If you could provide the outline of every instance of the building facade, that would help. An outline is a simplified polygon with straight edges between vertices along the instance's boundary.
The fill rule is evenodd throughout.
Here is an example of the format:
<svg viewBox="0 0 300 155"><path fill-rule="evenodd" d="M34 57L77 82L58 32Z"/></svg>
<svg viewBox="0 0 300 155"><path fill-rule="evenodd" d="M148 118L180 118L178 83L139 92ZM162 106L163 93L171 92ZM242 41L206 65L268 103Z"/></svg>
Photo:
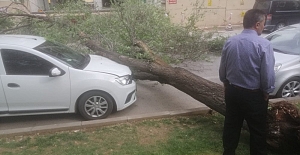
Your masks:
<svg viewBox="0 0 300 155"><path fill-rule="evenodd" d="M202 17L196 26L204 27L208 27L226 25L230 24L235 25L235 24L239 25L242 23L243 17L245 12L253 7L255 0L166 0L165 8L167 12L175 23L182 23L187 22L188 18L194 10L192 10L196 8L195 5L198 1L198 6L201 6L199 14L203 16Z"/></svg>

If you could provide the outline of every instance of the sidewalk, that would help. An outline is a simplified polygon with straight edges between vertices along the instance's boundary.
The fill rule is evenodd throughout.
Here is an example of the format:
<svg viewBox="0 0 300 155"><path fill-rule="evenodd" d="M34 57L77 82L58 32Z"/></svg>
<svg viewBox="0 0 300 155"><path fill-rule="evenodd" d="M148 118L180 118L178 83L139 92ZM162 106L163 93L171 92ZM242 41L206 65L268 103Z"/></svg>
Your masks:
<svg viewBox="0 0 300 155"><path fill-rule="evenodd" d="M207 30L209 31L210 30L225 31L229 31L227 32L231 31L226 29L227 25L218 25L220 26L206 27L200 27L200 29ZM243 25L241 24L237 25L231 25L233 31L236 30L243 29Z"/></svg>
<svg viewBox="0 0 300 155"><path fill-rule="evenodd" d="M67 123L48 125L29 127L12 129L2 130L0 130L0 136L1 138L11 136L19 136L36 134L51 133L60 131L75 130L82 130L82 129L98 127L111 125L115 124L122 123L137 121L146 119L165 118L175 116L184 116L199 115L203 115L209 113L210 109L206 107L202 107L202 108L191 109L187 109L174 111L169 111L153 113L129 116L110 118L103 119L90 121L83 121Z"/></svg>
<svg viewBox="0 0 300 155"><path fill-rule="evenodd" d="M147 119L151 119L164 118L175 116L183 116L200 115L204 115L209 113L212 111L207 107L201 107L199 108L187 109L172 111L168 111L153 113L143 114L128 116L109 118L99 120L87 121L83 121L67 123L56 124L50 125L46 125L30 127L21 128L4 130L0 130L0 138L12 136L18 136L48 133L71 130L72 131L79 131L88 128L100 127L105 126L121 123L131 122L136 121ZM269 104L275 103L281 101L287 101L293 103L297 103L300 101L300 97L296 97L292 98L288 98L284 99L285 98L271 99L269 102Z"/></svg>

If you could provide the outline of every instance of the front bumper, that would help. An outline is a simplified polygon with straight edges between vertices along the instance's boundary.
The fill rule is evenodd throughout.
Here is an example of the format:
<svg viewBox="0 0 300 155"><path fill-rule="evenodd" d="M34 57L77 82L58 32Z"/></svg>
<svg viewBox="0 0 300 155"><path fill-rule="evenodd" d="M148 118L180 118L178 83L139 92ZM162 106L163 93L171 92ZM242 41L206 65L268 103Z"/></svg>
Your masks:
<svg viewBox="0 0 300 155"><path fill-rule="evenodd" d="M113 96L115 96L116 106L117 106L116 110L119 111L124 109L128 107L134 103L137 99L136 94L137 87L135 82L133 80L132 84L124 86L119 86L119 91Z"/></svg>

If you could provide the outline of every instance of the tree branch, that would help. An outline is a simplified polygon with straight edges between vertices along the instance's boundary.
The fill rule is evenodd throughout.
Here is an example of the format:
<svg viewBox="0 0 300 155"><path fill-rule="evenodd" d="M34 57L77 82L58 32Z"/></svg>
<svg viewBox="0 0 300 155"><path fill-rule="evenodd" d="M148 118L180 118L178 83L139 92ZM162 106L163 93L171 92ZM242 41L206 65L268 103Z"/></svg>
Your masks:
<svg viewBox="0 0 300 155"><path fill-rule="evenodd" d="M1 34L11 31L15 30L26 27L30 26L32 24L28 24L26 25L18 26L13 28L5 29L7 30L0 31L0 35Z"/></svg>
<svg viewBox="0 0 300 155"><path fill-rule="evenodd" d="M140 41L135 41L135 45L141 48L144 52L148 54L154 62L160 65L164 66L168 67L166 66L170 67L169 64L166 63L166 62L156 55L155 54L150 48L149 50L149 48L144 42Z"/></svg>
<svg viewBox="0 0 300 155"><path fill-rule="evenodd" d="M29 13L30 11L23 3L17 2L11 2L10 5L7 6L7 8L9 8L17 10L25 13ZM13 5L14 4L23 6L26 10L27 12L24 11L20 9L12 7Z"/></svg>
<svg viewBox="0 0 300 155"><path fill-rule="evenodd" d="M144 72L140 72L132 70L133 71L133 75L135 79L142 80L158 81L159 82L163 84L167 83L168 82L158 76L148 73Z"/></svg>
<svg viewBox="0 0 300 155"><path fill-rule="evenodd" d="M48 22L54 22L52 19L47 16L35 15L29 14L25 14L11 13L5 13L0 16L5 17L26 17L42 20Z"/></svg>

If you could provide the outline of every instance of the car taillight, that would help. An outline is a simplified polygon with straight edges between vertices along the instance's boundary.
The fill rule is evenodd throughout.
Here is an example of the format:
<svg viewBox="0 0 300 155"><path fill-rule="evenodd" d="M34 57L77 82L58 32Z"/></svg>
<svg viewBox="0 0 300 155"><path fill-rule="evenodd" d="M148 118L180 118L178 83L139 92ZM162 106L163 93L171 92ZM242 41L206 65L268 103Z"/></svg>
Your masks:
<svg viewBox="0 0 300 155"><path fill-rule="evenodd" d="M272 14L268 14L267 16L267 20L271 20L272 18Z"/></svg>

